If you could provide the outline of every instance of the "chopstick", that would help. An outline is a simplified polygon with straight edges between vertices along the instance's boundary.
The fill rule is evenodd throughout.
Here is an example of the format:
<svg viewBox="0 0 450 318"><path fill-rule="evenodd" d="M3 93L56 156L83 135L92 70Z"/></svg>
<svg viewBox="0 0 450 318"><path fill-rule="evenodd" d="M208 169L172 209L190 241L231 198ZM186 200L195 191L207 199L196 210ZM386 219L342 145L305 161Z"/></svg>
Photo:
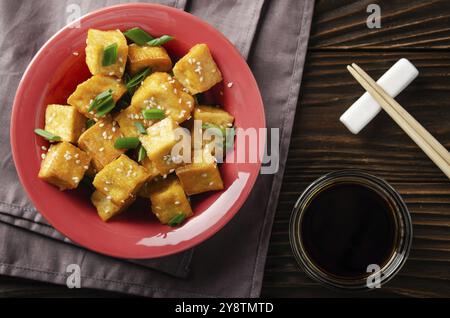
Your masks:
<svg viewBox="0 0 450 318"><path fill-rule="evenodd" d="M442 171L450 179L450 155L446 148L441 144L418 122L397 102L390 96L363 70L357 65L354 63L346 67L353 76L363 87L380 105L388 114L426 154Z"/></svg>

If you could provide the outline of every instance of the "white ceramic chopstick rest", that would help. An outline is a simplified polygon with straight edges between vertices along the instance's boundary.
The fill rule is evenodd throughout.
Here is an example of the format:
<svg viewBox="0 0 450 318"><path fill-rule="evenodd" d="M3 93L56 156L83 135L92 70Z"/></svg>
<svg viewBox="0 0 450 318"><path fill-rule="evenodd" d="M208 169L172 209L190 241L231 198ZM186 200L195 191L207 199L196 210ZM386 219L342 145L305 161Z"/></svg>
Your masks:
<svg viewBox="0 0 450 318"><path fill-rule="evenodd" d="M381 108L377 101L374 100L368 92L365 92L340 118L340 120L352 133L357 134L380 112ZM390 96L394 98L402 91L418 76L419 72L417 69L409 60L402 58L393 65L377 82Z"/></svg>

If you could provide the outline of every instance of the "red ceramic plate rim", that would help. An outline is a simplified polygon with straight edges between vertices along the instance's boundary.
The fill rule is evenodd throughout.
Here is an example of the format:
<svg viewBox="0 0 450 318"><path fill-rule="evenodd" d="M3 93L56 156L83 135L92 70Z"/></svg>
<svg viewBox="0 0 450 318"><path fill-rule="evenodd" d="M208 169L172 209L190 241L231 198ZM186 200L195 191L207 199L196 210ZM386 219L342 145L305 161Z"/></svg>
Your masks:
<svg viewBox="0 0 450 318"><path fill-rule="evenodd" d="M172 246L169 250L161 249L144 251L131 249L118 251L97 246L95 240L91 241L66 224L57 221L52 215L47 213L41 204L40 194L33 189L32 177L24 173L24 166L26 162L21 158L18 140L20 133L18 126L18 105L23 97L24 92L30 84L29 76L33 71L33 67L36 60L52 48L52 44L61 36L68 32L70 26L83 20L93 18L123 8L141 10L157 9L167 12L174 18L181 17L190 19L215 35L232 55L232 59L242 60L244 68L242 72L246 72L250 80L248 84L256 93L255 98L255 107L259 107L258 118L261 123L261 128L265 128L265 117L262 99L255 79L247 64L233 45L219 31L200 19L181 10L161 5L139 3L137 4L121 4L100 9L87 14L71 24L64 27L49 39L34 56L24 73L18 87L14 101L11 118L10 139L13 157L20 181L37 210L45 217L48 222L64 235L74 242L91 250L107 255L120 258L147 259L165 256L177 253L193 247L209 238L225 226L238 211L246 200L253 187L260 170L261 163L252 164L249 170L250 174L246 184L237 200L227 212L223 215L219 221L195 237Z"/></svg>

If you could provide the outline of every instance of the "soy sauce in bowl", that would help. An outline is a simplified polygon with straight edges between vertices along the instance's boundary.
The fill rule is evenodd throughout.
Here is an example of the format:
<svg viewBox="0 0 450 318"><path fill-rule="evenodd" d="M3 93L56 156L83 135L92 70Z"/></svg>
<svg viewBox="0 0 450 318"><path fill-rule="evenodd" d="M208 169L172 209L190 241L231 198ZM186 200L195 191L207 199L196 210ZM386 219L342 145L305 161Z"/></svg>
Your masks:
<svg viewBox="0 0 450 318"><path fill-rule="evenodd" d="M401 267L405 261L410 247L412 232L411 222L408 211L399 194L383 180L361 171L351 170L344 170L329 174L315 181L301 196L295 207L291 220L290 237L294 254L302 268L311 276L328 286L347 289L368 289L368 279L370 275L378 275L380 284L388 281Z"/></svg>

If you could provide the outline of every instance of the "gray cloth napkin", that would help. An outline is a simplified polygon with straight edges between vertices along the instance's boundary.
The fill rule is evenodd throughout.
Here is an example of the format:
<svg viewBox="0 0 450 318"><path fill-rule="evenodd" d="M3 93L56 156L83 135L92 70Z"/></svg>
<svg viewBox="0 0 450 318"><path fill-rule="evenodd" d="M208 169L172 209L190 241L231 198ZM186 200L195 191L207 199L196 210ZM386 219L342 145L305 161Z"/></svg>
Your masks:
<svg viewBox="0 0 450 318"><path fill-rule="evenodd" d="M8 143L0 143L0 164L3 181L0 186L0 274L12 275L61 284L66 284L66 265L74 263L81 266L82 287L99 288L147 296L172 297L192 296L257 297L260 292L268 243L284 169L298 96L313 9L313 1L280 0L221 0L177 0L163 0L158 2L184 9L209 22L225 34L248 60L260 87L264 101L268 127L280 128L280 168L275 175L260 175L247 202L229 224L212 238L190 251L159 259L146 261L123 261L100 255L71 244L48 224L29 202L17 179ZM9 140L9 120L14 91L26 66L39 47L55 32L65 24L66 16L65 12L67 3L80 3L83 14L96 8L114 4L120 1L4 1L0 3L0 26L4 32L0 36L0 71L4 78L0 85L0 140Z"/></svg>

